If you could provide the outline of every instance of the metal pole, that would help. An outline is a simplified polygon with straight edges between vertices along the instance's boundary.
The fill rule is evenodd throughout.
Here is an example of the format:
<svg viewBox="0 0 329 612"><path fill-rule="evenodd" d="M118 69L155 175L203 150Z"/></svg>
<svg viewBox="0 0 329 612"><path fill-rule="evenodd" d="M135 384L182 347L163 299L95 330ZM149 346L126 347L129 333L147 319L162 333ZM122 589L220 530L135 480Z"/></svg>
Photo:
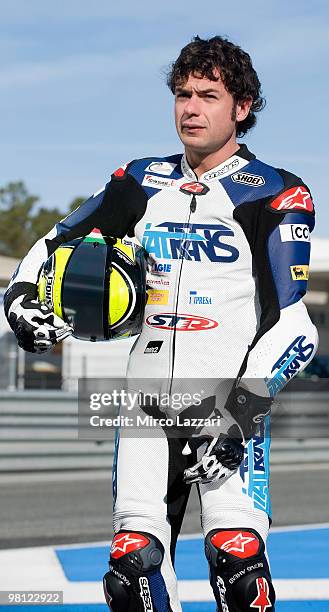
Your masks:
<svg viewBox="0 0 329 612"><path fill-rule="evenodd" d="M18 390L24 390L25 386L25 353L23 349L19 347L18 346L17 363L17 386Z"/></svg>
<svg viewBox="0 0 329 612"><path fill-rule="evenodd" d="M16 344L10 348L10 349L8 353L8 364L9 368L8 383L8 388L7 386L8 391L15 391L17 388L16 372L17 370L17 358L18 348Z"/></svg>

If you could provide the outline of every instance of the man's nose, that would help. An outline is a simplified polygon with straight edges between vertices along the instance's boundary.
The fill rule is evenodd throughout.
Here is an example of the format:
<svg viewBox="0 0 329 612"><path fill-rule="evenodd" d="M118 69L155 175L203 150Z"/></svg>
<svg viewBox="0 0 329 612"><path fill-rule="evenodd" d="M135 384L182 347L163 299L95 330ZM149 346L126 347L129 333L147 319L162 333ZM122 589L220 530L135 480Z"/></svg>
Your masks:
<svg viewBox="0 0 329 612"><path fill-rule="evenodd" d="M200 102L198 96L194 95L193 95L187 99L185 106L185 113L189 114L190 115L198 115L200 112Z"/></svg>

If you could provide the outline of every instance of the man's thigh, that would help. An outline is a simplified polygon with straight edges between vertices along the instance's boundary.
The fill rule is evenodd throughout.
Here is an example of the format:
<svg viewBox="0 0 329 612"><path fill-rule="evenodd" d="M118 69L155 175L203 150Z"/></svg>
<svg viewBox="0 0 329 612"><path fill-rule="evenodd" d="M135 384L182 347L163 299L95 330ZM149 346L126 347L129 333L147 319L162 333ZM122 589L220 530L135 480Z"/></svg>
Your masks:
<svg viewBox="0 0 329 612"><path fill-rule="evenodd" d="M269 477L270 467L269 463L270 441L270 427L269 418L266 421L258 433L247 445L244 460L239 471L230 478L222 485L215 484L199 485L202 509L202 521L205 535L213 529L227 527L249 527L259 532L265 543L268 533L271 510L269 484Z"/></svg>
<svg viewBox="0 0 329 612"><path fill-rule="evenodd" d="M183 473L186 466L186 458L182 455L183 441L175 438L168 438L160 427L152 437L141 437L141 432L136 431L134 437L130 431L128 436L123 430L118 439L113 471L114 487L114 530L125 529L138 529L152 532L163 541L163 536L172 543L179 531L185 510L190 489L183 481Z"/></svg>

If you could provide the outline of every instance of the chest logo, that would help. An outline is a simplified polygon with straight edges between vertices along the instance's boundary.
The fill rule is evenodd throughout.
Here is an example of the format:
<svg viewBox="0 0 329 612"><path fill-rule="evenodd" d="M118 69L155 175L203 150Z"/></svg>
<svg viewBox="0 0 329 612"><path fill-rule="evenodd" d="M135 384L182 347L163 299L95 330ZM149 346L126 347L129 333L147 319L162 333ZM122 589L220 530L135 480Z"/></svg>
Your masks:
<svg viewBox="0 0 329 612"><path fill-rule="evenodd" d="M166 176L170 176L173 172L177 164L168 162L155 161L150 164L145 170L145 172L149 172L157 174L161 174Z"/></svg>
<svg viewBox="0 0 329 612"><path fill-rule="evenodd" d="M261 186L265 184L265 179L261 176L243 172L239 172L232 175L231 176L232 181L244 184L246 184L253 187L257 187Z"/></svg>
<svg viewBox="0 0 329 612"><path fill-rule="evenodd" d="M150 327L172 331L192 331L192 332L209 330L218 326L218 322L208 318L204 317L186 314L166 313L162 313L160 314L152 314L146 318L146 324Z"/></svg>
<svg viewBox="0 0 329 612"><path fill-rule="evenodd" d="M176 180L148 174L146 174L142 182L142 185L148 187L161 190L162 189L171 189L175 188L176 184Z"/></svg>
<svg viewBox="0 0 329 612"><path fill-rule="evenodd" d="M156 225L149 223L146 224L144 233L142 239L142 244L148 254L153 255L155 259L170 260L184 259L199 262L203 259L213 262L230 263L235 262L239 256L239 252L236 247L226 242L226 239L230 239L234 237L234 233L232 229L222 224L189 224L169 221Z"/></svg>
<svg viewBox="0 0 329 612"><path fill-rule="evenodd" d="M204 195L209 191L209 187L204 184L200 182L195 181L190 183L185 183L180 187L180 191L184 193L195 195Z"/></svg>

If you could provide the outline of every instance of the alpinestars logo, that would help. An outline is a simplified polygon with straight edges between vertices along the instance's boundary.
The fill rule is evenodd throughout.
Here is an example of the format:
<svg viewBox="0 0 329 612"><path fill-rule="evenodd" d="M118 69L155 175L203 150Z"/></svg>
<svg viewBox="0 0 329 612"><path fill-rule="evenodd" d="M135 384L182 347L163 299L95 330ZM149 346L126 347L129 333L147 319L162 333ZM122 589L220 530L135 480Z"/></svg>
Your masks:
<svg viewBox="0 0 329 612"><path fill-rule="evenodd" d="M253 556L258 553L259 547L259 540L253 533L242 531L219 531L212 536L211 541L215 547L237 557L242 558L248 558Z"/></svg>
<svg viewBox="0 0 329 612"><path fill-rule="evenodd" d="M212 262L231 263L236 261L239 256L239 252L237 248L232 245L222 241L223 237L234 238L234 233L232 229L222 224L213 224L208 225L200 224L186 224L178 222L172 222L168 221L157 225L150 223L146 224L142 240L142 244L149 255L154 255L154 258L172 260L183 259L199 262L205 258Z"/></svg>
<svg viewBox="0 0 329 612"><path fill-rule="evenodd" d="M140 589L141 587L140 593L143 603L145 612L150 612L154 610L152 602L151 596L148 579L145 577L140 577L139 579Z"/></svg>
<svg viewBox="0 0 329 612"><path fill-rule="evenodd" d="M142 535L134 533L126 533L120 534L114 537L112 544L110 553L112 558L116 559L134 550L137 550L146 546L149 542L148 538Z"/></svg>
<svg viewBox="0 0 329 612"><path fill-rule="evenodd" d="M257 608L259 612L266 612L267 609L272 608L272 604L269 598L269 587L268 583L266 579L262 577L256 579L256 584L258 593L254 601L250 605L251 608Z"/></svg>
<svg viewBox="0 0 329 612"><path fill-rule="evenodd" d="M226 602L226 588L223 580L219 575L217 578L217 585L220 597L220 601L222 610L222 612L230 612L228 606Z"/></svg>
<svg viewBox="0 0 329 612"><path fill-rule="evenodd" d="M313 213L313 204L312 199L310 194L306 188L301 186L297 186L289 189L283 193L273 200L270 204L271 209L278 212L285 211L297 212L299 211L309 213Z"/></svg>
<svg viewBox="0 0 329 612"><path fill-rule="evenodd" d="M193 182L189 183L185 183L181 185L180 190L184 193L196 195L205 195L209 190L209 186L208 188L205 184L198 182Z"/></svg>
<svg viewBox="0 0 329 612"><path fill-rule="evenodd" d="M224 551L229 553L234 552L240 552L244 553L246 545L255 540L255 537L243 537L242 533L239 533L239 534L230 540L226 541L221 547L221 550L225 550Z"/></svg>

